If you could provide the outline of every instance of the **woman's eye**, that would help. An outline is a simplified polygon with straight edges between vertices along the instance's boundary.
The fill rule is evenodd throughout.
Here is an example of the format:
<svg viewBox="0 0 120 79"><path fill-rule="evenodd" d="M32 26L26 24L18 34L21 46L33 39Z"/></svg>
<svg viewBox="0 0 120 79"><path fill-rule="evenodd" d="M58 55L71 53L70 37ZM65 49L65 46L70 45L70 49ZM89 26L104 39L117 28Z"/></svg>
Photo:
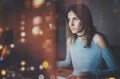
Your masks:
<svg viewBox="0 0 120 79"><path fill-rule="evenodd" d="M80 19L76 17L75 19L74 17L74 20L78 20Z"/></svg>

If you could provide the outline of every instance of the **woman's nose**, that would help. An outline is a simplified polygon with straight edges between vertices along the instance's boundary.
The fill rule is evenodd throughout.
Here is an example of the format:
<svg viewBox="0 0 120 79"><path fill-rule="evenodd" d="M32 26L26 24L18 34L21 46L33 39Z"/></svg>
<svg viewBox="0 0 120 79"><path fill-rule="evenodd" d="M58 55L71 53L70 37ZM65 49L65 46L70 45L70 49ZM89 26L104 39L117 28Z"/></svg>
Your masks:
<svg viewBox="0 0 120 79"><path fill-rule="evenodd" d="M69 24L71 25L69 26L74 26L74 22L72 21L71 20Z"/></svg>

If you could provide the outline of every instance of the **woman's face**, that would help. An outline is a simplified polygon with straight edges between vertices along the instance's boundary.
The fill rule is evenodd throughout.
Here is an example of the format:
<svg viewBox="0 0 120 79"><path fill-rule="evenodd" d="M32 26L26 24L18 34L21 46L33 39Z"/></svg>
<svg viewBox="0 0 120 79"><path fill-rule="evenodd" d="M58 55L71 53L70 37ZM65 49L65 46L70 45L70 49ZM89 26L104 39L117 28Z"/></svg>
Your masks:
<svg viewBox="0 0 120 79"><path fill-rule="evenodd" d="M81 21L73 11L69 11L71 12L68 12L68 24L70 29L73 34L77 34L76 33L80 32L83 27L83 25Z"/></svg>

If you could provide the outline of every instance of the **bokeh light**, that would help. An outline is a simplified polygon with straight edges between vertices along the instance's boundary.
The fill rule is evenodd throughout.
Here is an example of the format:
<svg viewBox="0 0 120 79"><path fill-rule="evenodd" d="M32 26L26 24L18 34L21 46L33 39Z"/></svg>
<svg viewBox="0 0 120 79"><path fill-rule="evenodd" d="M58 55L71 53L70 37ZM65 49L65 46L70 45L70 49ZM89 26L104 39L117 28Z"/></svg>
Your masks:
<svg viewBox="0 0 120 79"><path fill-rule="evenodd" d="M0 50L2 50L3 46L4 45L0 45Z"/></svg>
<svg viewBox="0 0 120 79"><path fill-rule="evenodd" d="M3 30L0 26L0 34L1 32L2 34Z"/></svg>
<svg viewBox="0 0 120 79"><path fill-rule="evenodd" d="M35 69L34 65L33 67L32 65L30 68L31 71L34 71Z"/></svg>
<svg viewBox="0 0 120 79"><path fill-rule="evenodd" d="M20 69L21 71L25 71L26 68L25 67L21 67Z"/></svg>
<svg viewBox="0 0 120 79"><path fill-rule="evenodd" d="M33 18L33 23L34 25L38 25L42 23L42 18L39 16L37 16Z"/></svg>
<svg viewBox="0 0 120 79"><path fill-rule="evenodd" d="M21 20L21 25L25 25L25 21L23 20Z"/></svg>
<svg viewBox="0 0 120 79"><path fill-rule="evenodd" d="M2 57L0 57L0 61L3 61L5 59Z"/></svg>
<svg viewBox="0 0 120 79"><path fill-rule="evenodd" d="M53 17L51 16L46 16L45 19L46 23L48 23L52 22Z"/></svg>
<svg viewBox="0 0 120 79"><path fill-rule="evenodd" d="M43 64L42 64L44 68L48 68L49 65L48 61L43 61Z"/></svg>
<svg viewBox="0 0 120 79"><path fill-rule="evenodd" d="M41 35L43 35L43 30L40 30L39 33Z"/></svg>
<svg viewBox="0 0 120 79"><path fill-rule="evenodd" d="M21 37L25 37L26 35L26 33L25 32L21 32Z"/></svg>
<svg viewBox="0 0 120 79"><path fill-rule="evenodd" d="M42 70L44 67L41 65L39 65L39 69Z"/></svg>
<svg viewBox="0 0 120 79"><path fill-rule="evenodd" d="M25 27L23 26L20 27L21 30L25 30Z"/></svg>
<svg viewBox="0 0 120 79"><path fill-rule="evenodd" d="M1 69L1 75L4 76L5 76L7 72L5 72L7 71L3 69L2 71Z"/></svg>
<svg viewBox="0 0 120 79"><path fill-rule="evenodd" d="M23 66L27 65L26 64L26 61L23 60L23 62L22 60L20 64Z"/></svg>
<svg viewBox="0 0 120 79"><path fill-rule="evenodd" d="M21 38L20 40L22 44L23 43L26 41L25 38Z"/></svg>
<svg viewBox="0 0 120 79"><path fill-rule="evenodd" d="M14 48L15 46L15 44L10 44L10 48Z"/></svg>
<svg viewBox="0 0 120 79"><path fill-rule="evenodd" d="M45 78L43 74L40 74L39 77L39 79L45 79Z"/></svg>
<svg viewBox="0 0 120 79"><path fill-rule="evenodd" d="M108 79L115 79L115 77L111 77Z"/></svg>
<svg viewBox="0 0 120 79"><path fill-rule="evenodd" d="M33 0L32 3L33 8L38 8L42 6L44 4L45 0Z"/></svg>
<svg viewBox="0 0 120 79"><path fill-rule="evenodd" d="M35 26L34 28L33 26L32 33L34 35L38 35L40 31L40 30L39 26Z"/></svg>
<svg viewBox="0 0 120 79"><path fill-rule="evenodd" d="M46 39L43 44L43 49L47 52L52 52L52 44L53 44L51 40L50 39Z"/></svg>

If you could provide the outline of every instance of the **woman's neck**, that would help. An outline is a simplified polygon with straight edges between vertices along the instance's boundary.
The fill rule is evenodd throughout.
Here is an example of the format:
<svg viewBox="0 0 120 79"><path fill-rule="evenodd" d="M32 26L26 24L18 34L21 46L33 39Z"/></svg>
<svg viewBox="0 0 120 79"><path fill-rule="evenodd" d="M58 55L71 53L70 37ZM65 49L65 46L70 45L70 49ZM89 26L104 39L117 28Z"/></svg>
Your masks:
<svg viewBox="0 0 120 79"><path fill-rule="evenodd" d="M84 31L80 32L78 32L77 35L77 37L81 37L84 36Z"/></svg>

